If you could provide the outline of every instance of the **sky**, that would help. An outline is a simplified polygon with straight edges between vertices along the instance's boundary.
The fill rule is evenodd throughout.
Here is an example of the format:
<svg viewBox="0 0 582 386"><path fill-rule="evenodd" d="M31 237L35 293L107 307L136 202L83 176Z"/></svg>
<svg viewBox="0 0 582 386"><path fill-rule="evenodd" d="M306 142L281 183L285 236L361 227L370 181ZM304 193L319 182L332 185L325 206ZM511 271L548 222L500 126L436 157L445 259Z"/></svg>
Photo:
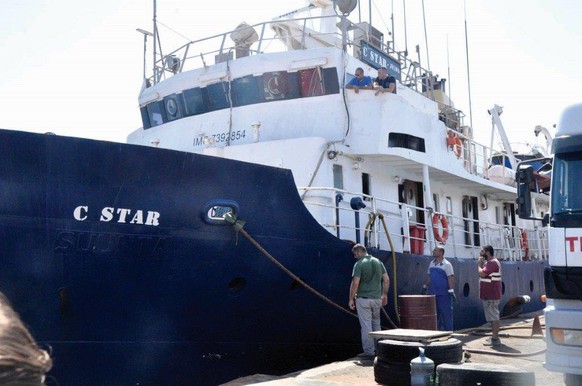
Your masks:
<svg viewBox="0 0 582 386"><path fill-rule="evenodd" d="M533 135L534 126L541 125L553 131L561 110L568 105L582 101L582 73L579 69L582 61L582 24L578 18L582 13L582 1L573 0L375 0L372 4L372 24L384 34L386 39L394 21L393 37L398 50L407 49L412 58L417 59L415 45L420 45L420 63L448 80L454 105L465 112L467 125L472 121L476 139L487 145L492 123L487 111L496 103L503 107L502 121L511 142L546 143ZM149 0L3 0L0 21L0 128L11 129L124 142L128 134L141 126L137 99L143 78L143 36L135 28L152 31L153 2ZM304 6L306 0L256 0L247 3L234 0L214 0L210 2L178 0L158 0L157 7L161 43L185 43L187 38L192 40L233 29L242 21L254 24ZM352 20L368 19L368 0L364 0L352 14ZM471 101L469 105L466 43L468 48ZM147 53L151 55L151 39ZM468 38L465 42L465 24Z"/></svg>

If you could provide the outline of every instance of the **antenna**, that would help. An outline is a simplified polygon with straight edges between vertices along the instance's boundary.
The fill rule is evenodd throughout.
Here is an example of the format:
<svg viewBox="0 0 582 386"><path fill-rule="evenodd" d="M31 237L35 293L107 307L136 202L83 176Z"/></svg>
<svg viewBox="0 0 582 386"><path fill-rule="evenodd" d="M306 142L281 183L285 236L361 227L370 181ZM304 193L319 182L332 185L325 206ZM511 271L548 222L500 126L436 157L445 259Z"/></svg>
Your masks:
<svg viewBox="0 0 582 386"><path fill-rule="evenodd" d="M429 52L427 34L426 24L425 13L424 0L422 0L422 7L423 19L423 23L425 39L426 50L427 60L427 68L430 73L430 67ZM431 88L432 90L432 85Z"/></svg>
<svg viewBox="0 0 582 386"><path fill-rule="evenodd" d="M405 56L409 55L408 54L408 47L407 42L408 44L407 34L406 9L406 5L405 7L406 0L403 0L403 4L404 20L404 26L405 44Z"/></svg>
<svg viewBox="0 0 582 386"><path fill-rule="evenodd" d="M449 45L448 34L446 35L447 45L447 61L448 81L448 93L449 99L452 103L451 88L451 77L450 70L449 51Z"/></svg>
<svg viewBox="0 0 582 386"><path fill-rule="evenodd" d="M392 0L391 3L391 25L392 31L391 29L392 41L392 49L395 50L395 36L394 17L394 0Z"/></svg>
<svg viewBox="0 0 582 386"><path fill-rule="evenodd" d="M468 89L469 105L469 109L470 125L473 129L472 114L471 91L470 71L469 60L468 37L467 28L466 5L466 0L464 0L464 18L465 32L466 54L467 71L468 81Z"/></svg>
<svg viewBox="0 0 582 386"><path fill-rule="evenodd" d="M144 35L144 46L143 51L144 55L143 62L143 78L146 79L146 60L147 42L147 38L148 36L152 36L154 35L150 32L140 28L137 28L136 31Z"/></svg>
<svg viewBox="0 0 582 386"><path fill-rule="evenodd" d="M153 83L156 84L159 82L164 74L164 69L163 67L164 63L162 61L162 67L159 71L156 64L156 60L158 53L158 49L161 60L163 57L161 42L159 36L159 31L157 27L157 0L154 0L153 3L153 62Z"/></svg>
<svg viewBox="0 0 582 386"><path fill-rule="evenodd" d="M372 0L369 0L369 6L368 4L369 10L368 10L369 12L369 23L371 27L372 25Z"/></svg>
<svg viewBox="0 0 582 386"><path fill-rule="evenodd" d="M158 79L157 80L156 63L156 59L157 53L156 48L158 39L157 20L157 1L155 0L153 2L153 80L154 84L156 84Z"/></svg>

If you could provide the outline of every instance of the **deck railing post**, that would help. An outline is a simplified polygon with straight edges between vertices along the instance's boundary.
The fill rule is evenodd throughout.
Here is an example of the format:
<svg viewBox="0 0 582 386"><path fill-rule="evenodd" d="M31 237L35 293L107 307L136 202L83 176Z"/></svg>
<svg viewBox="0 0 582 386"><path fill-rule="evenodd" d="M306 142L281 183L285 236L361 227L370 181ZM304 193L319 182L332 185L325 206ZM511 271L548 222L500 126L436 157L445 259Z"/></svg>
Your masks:
<svg viewBox="0 0 582 386"><path fill-rule="evenodd" d="M401 204L402 231L403 231L404 240L404 244L403 251L410 253L411 252L410 233L409 227L408 206L405 204Z"/></svg>

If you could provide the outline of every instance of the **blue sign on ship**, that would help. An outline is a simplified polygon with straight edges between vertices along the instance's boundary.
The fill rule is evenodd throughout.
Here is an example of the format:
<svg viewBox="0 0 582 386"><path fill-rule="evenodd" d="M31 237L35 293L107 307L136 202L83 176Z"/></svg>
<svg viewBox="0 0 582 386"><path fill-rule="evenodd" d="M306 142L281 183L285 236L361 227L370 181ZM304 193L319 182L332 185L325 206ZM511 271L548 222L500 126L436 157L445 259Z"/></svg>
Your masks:
<svg viewBox="0 0 582 386"><path fill-rule="evenodd" d="M386 54L371 46L365 41L361 41L360 46L360 58L365 62L377 69L384 66L387 70L389 75L394 76L397 80L401 81L401 67L399 62Z"/></svg>

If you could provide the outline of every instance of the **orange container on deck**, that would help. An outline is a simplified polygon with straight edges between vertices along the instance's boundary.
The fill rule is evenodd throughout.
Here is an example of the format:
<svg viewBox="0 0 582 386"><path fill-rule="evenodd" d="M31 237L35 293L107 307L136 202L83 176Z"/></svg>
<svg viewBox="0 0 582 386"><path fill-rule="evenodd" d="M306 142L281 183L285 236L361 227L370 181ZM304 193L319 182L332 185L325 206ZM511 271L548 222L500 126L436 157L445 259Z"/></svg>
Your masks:
<svg viewBox="0 0 582 386"><path fill-rule="evenodd" d="M400 322L401 328L408 329L437 330L437 326L436 303L434 295L403 295L398 296L399 300Z"/></svg>
<svg viewBox="0 0 582 386"><path fill-rule="evenodd" d="M425 234L426 228L421 226L412 225L409 227L410 233L410 248L412 254L422 255L424 252Z"/></svg>

